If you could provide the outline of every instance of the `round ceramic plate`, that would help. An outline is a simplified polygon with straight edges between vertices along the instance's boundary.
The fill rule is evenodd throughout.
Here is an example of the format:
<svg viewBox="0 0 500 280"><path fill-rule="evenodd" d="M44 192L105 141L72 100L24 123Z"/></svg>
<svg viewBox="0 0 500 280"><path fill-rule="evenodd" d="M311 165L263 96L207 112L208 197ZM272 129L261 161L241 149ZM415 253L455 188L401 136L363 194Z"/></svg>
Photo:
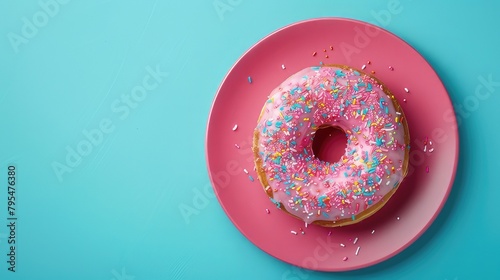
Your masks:
<svg viewBox="0 0 500 280"><path fill-rule="evenodd" d="M276 31L256 44L239 59L226 76L218 91L211 110L207 130L206 149L209 174L219 201L232 222L250 241L267 253L285 262L308 269L327 271L346 271L370 266L392 257L415 241L431 224L443 206L452 187L458 160L458 137L456 119L450 99L445 88L436 73L420 54L398 37L373 25L353 20L334 18L323 18L296 23ZM403 107L410 128L411 142L409 174L393 197L379 212L358 224L333 229L316 226L306 226L303 222L280 211L271 203L256 177L251 149L253 132L260 112L270 92L289 76L305 67L323 64L345 64L372 74L385 83ZM325 135L320 152L328 152L339 141Z"/></svg>

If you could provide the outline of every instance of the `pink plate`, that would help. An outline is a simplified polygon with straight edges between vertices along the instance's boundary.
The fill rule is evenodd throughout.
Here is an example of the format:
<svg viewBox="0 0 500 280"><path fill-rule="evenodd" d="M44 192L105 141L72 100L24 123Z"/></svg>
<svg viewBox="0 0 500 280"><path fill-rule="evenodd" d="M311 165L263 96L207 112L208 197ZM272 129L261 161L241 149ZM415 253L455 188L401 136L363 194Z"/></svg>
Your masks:
<svg viewBox="0 0 500 280"><path fill-rule="evenodd" d="M320 18L296 23L276 31L256 44L239 59L226 76L219 89L213 104L208 122L206 141L208 171L217 196L228 217L249 240L264 251L285 262L308 269L327 271L346 271L370 266L394 256L415 241L432 223L445 203L452 186L458 161L458 136L457 125L452 105L446 90L436 73L419 53L398 37L378 27L355 20L335 18ZM270 202L257 179L255 175L252 151L252 135L261 109L269 93L287 77L305 67L317 65L321 63L345 64L357 68L367 65L365 71L374 73L393 92L403 108L409 125L411 137L410 166L409 175L389 202L373 216L355 225L332 229L315 226L305 227L303 222L280 211ZM328 146L340 143L338 139L322 143L319 151L332 151Z"/></svg>

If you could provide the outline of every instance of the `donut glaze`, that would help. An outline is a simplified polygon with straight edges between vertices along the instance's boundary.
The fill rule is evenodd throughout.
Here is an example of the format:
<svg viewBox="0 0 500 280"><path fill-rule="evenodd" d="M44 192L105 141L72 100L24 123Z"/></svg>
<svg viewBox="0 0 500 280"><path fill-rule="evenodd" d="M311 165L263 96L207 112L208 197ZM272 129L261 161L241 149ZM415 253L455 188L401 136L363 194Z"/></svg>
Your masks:
<svg viewBox="0 0 500 280"><path fill-rule="evenodd" d="M371 215L381 208L396 190L407 173L409 138L407 123L401 108L391 93L377 79L352 68L340 65L305 68L290 77L272 91L262 110L254 133L253 148L257 173L260 181L271 200L279 208L307 222L332 227L356 223ZM337 127L346 133L347 141L345 152L338 162L324 162L313 155L312 144L316 131L329 126Z"/></svg>

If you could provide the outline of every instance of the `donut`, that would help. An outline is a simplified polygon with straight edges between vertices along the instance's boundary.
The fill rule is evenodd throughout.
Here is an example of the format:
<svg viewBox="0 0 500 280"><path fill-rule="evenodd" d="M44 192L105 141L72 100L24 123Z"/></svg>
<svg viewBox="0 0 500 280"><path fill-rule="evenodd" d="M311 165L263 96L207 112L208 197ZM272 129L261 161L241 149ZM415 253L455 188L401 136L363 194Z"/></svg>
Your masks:
<svg viewBox="0 0 500 280"><path fill-rule="evenodd" d="M253 151L256 170L258 178L267 194L276 207L309 224L331 227L342 226L356 223L372 215L382 207L397 190L407 173L409 157L409 130L403 111L392 93L378 79L359 70L343 65L324 65L316 67L308 67L292 75L272 91L262 109L253 136ZM345 132L347 140L345 152L337 162L328 162L320 160L313 152L312 145L316 131L332 126Z"/></svg>

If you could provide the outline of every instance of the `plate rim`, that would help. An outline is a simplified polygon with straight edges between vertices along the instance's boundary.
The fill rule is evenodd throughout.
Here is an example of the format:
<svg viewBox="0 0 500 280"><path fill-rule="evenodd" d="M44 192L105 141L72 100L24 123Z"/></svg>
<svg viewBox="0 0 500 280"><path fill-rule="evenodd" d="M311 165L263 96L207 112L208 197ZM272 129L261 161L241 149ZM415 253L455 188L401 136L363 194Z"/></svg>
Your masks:
<svg viewBox="0 0 500 280"><path fill-rule="evenodd" d="M220 83L214 96L212 101L207 120L205 135L205 161L210 183L217 199L224 212L231 222L245 238L262 251L271 256L287 264L300 267L307 270L329 272L345 272L358 270L371 267L382 263L401 253L417 241L430 227L441 213L444 207L447 202L455 181L460 157L460 138L455 109L448 90L434 68L424 56L410 44L400 37L383 27L371 23L356 19L343 17L316 17L294 22L276 29L256 42L242 54L229 69ZM214 182L210 164L210 158L208 150L209 134L212 121L213 112L221 91L229 77L234 70L248 54L256 48L263 42L283 31L298 25L301 25L313 22L324 22L337 21L350 22L356 24L368 25L381 31L392 37L413 50L425 63L436 77L440 85L444 90L451 109L453 113L453 122L448 123L450 126L454 125L458 128L453 132L454 143L455 147L452 172L446 191L440 202L438 207L434 213L421 229L401 247L391 253L372 261L346 268L341 268L323 269L319 268L314 270L292 263L266 251L248 237L239 225L233 219L223 202L221 200Z"/></svg>

